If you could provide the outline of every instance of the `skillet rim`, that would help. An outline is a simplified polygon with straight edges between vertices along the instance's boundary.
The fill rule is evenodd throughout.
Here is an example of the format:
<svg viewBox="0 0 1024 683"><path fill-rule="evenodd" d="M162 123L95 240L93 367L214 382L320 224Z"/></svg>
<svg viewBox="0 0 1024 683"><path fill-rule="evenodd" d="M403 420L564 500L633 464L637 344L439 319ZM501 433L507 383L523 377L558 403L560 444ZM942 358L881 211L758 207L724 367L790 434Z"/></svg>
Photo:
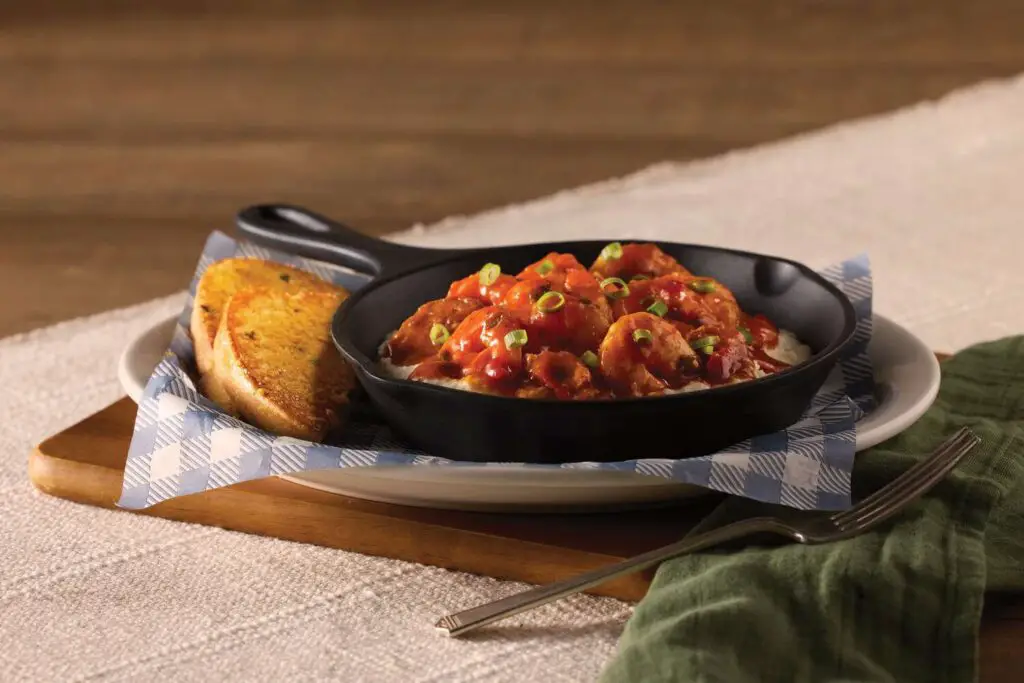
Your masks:
<svg viewBox="0 0 1024 683"><path fill-rule="evenodd" d="M331 337L335 346L348 361L357 365L360 372L375 382L413 388L442 396L462 395L497 404L516 405L528 401L531 405L572 406L574 410L587 410L584 406L635 405L660 400L698 401L713 391L715 396L724 396L757 387L776 385L800 373L830 362L852 341L856 332L856 312L851 301L841 290L818 273L804 264L788 258L743 250L701 244L648 240L644 242L660 246L665 245L723 253L753 259L764 259L793 266L801 273L825 288L840 304L844 315L843 330L835 341L807 361L770 375L733 384L722 385L692 392L623 398L601 398L576 401L548 398L530 399L477 392L412 380L384 376L377 372L378 362L368 358L351 343L346 344L339 340L339 328L343 326L348 310L376 288L424 270L477 255L508 249L548 247L554 248L563 245L606 245L609 240L578 240L557 242L535 242L453 250L436 260L419 264L412 268L380 278L369 277L367 284L354 292L344 301L332 318ZM638 240L610 240L630 243Z"/></svg>

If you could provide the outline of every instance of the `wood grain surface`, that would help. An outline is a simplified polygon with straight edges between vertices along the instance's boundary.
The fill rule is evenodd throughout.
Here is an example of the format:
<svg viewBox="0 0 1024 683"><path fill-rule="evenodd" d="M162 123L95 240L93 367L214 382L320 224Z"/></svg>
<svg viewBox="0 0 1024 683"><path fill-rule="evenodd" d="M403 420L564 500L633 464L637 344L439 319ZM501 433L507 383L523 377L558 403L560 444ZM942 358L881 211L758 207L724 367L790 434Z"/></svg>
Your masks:
<svg viewBox="0 0 1024 683"><path fill-rule="evenodd" d="M149 515L399 559L507 579L544 583L563 578L673 542L713 509L721 497L713 495L674 509L594 514L508 514L435 510L364 501L326 493L276 478L270 478L170 500L140 512ZM85 504L111 508L120 496L122 476L136 411L135 403L126 398L41 443L29 458L29 475L34 485L45 493ZM592 593L636 601L646 593L653 571L624 577L595 588Z"/></svg>
<svg viewBox="0 0 1024 683"><path fill-rule="evenodd" d="M697 499L675 509L589 515L548 515L470 513L412 508L357 500L321 492L275 478L271 478L167 501L139 513L285 539L533 583L547 583L675 541L712 509L718 498ZM121 479L136 409L127 397L40 444L29 458L29 475L36 487L45 493L91 505L112 508L120 494ZM980 638L981 682L1007 683L1019 681L1024 659L1024 598L988 595ZM632 601L643 597L653 575L651 571L624 577L597 587L590 592Z"/></svg>
<svg viewBox="0 0 1024 683"><path fill-rule="evenodd" d="M0 290L19 293L0 306L0 336L176 291L185 285L207 232L230 227L234 211L249 202L288 201L309 205L375 234L474 211L621 174L661 160L702 157L939 96L960 86L1024 70L1024 4L1014 0L904 2L899 0L797 0L548 2L299 2L244 0L218 4L195 0L111 1L39 0L0 3Z"/></svg>

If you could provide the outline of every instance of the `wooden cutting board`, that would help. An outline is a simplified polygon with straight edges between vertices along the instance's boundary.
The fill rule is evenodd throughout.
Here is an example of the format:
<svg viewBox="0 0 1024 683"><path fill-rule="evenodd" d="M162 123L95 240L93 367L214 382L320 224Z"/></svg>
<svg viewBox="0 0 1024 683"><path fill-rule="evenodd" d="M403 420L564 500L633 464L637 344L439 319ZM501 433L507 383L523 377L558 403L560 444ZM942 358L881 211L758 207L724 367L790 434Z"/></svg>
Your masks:
<svg viewBox="0 0 1024 683"><path fill-rule="evenodd" d="M679 539L718 503L720 496L709 496L674 507L600 514L504 514L434 510L365 501L322 492L273 477L170 500L141 511L124 511L128 514L144 514L398 559L506 579L544 583L576 574ZM137 407L127 397L41 443L30 456L29 475L35 486L45 493L89 505L113 508L120 495L123 471ZM646 591L653 573L648 571L595 587L592 593L637 601Z"/></svg>

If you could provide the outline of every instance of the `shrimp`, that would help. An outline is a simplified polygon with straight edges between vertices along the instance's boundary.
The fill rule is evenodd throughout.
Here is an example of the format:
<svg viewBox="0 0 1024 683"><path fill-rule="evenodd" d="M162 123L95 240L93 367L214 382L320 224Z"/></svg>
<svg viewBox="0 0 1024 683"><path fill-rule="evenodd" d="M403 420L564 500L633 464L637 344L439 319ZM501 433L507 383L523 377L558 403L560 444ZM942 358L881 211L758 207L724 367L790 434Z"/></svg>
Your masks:
<svg viewBox="0 0 1024 683"><path fill-rule="evenodd" d="M436 324L443 325L448 334L455 329L469 316L485 304L475 299L461 298L434 300L421 305L414 314L404 321L400 327L387 341L382 355L398 366L412 365L433 357L439 350L435 342L440 337L432 337L431 330Z"/></svg>
<svg viewBox="0 0 1024 683"><path fill-rule="evenodd" d="M563 273L574 270L586 270L584 266L578 261L574 255L566 253L551 252L542 259L534 263L527 266L517 275L517 279L525 279L539 277L543 277L549 273L558 271Z"/></svg>
<svg viewBox="0 0 1024 683"><path fill-rule="evenodd" d="M678 262L655 245L650 243L633 243L622 245L614 243L604 249L589 269L600 279L611 277L617 277L627 281L637 276L652 278L673 273L690 275L689 271Z"/></svg>
<svg viewBox="0 0 1024 683"><path fill-rule="evenodd" d="M466 369L465 374L465 379L468 384L475 389L487 393L511 393L514 386L518 384L524 369L524 355L521 347L508 347L502 343L491 345L475 357Z"/></svg>
<svg viewBox="0 0 1024 683"><path fill-rule="evenodd" d="M474 311L461 322L441 348L439 354L442 361L463 364L471 361L476 355L493 346L504 344L505 336L514 330L523 330L525 321L504 306L488 306Z"/></svg>
<svg viewBox="0 0 1024 683"><path fill-rule="evenodd" d="M611 309L596 280L587 270L571 270L566 272L553 271L545 276L526 279L520 281L507 291L502 303L511 309L520 310L530 309L548 290L574 296L585 305L593 304L607 320L611 323Z"/></svg>
<svg viewBox="0 0 1024 683"><path fill-rule="evenodd" d="M575 354L581 354L586 351L596 349L604 338L611 322L609 313L594 302L581 299L570 294L551 292L538 299L531 308L522 313L528 316L527 330L529 335L528 352L539 352L543 347L558 351L570 351Z"/></svg>
<svg viewBox="0 0 1024 683"><path fill-rule="evenodd" d="M686 287L687 278L676 273L648 280L633 280L612 301L612 311L615 318L632 313L647 311L656 312L656 305L663 304L662 316L672 320L682 321L690 325L698 325L712 317L712 313L704 303L700 295Z"/></svg>
<svg viewBox="0 0 1024 683"><path fill-rule="evenodd" d="M719 324L731 330L735 329L739 326L742 313L733 293L720 282L712 278L704 277L688 277L685 283L688 289L697 293L701 301Z"/></svg>
<svg viewBox="0 0 1024 683"><path fill-rule="evenodd" d="M717 323L702 325L683 334L690 347L701 352L700 358L704 359L704 374L712 385L725 383L738 379L753 379L756 375L756 365L745 337L739 329L724 327Z"/></svg>
<svg viewBox="0 0 1024 683"><path fill-rule="evenodd" d="M517 396L537 398L582 399L599 397L600 393L593 385L590 369L575 355L569 352L544 350L539 354L528 354L526 361L527 371L532 382L517 392Z"/></svg>
<svg viewBox="0 0 1024 683"><path fill-rule="evenodd" d="M666 389L680 387L699 367L699 361L696 354L673 324L656 315L645 312L626 314L612 324L600 346L598 355L602 374L620 396L641 396L661 393Z"/></svg>
<svg viewBox="0 0 1024 683"><path fill-rule="evenodd" d="M447 298L470 298L477 299L484 304L498 304L506 294L517 282L515 278L506 274L498 274L492 282L487 283L488 279L481 273L475 273L452 283L447 294Z"/></svg>

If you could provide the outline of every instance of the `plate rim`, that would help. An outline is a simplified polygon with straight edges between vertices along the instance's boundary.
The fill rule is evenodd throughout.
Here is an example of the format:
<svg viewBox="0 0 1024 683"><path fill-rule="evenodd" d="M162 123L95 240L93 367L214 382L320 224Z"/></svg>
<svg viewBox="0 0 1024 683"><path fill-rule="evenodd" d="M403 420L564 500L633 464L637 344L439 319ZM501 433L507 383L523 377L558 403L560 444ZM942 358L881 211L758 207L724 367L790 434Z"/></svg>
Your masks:
<svg viewBox="0 0 1024 683"><path fill-rule="evenodd" d="M923 393L905 410L872 429L864 431L857 429L856 452L868 449L904 431L916 422L932 405L938 396L941 380L941 366L935 352L919 337L906 328L886 316L875 313L873 317L873 327L888 327L895 336L902 337L902 341L907 345L908 350L912 349L915 361L922 363L920 370L927 373L926 387Z"/></svg>
<svg viewBox="0 0 1024 683"><path fill-rule="evenodd" d="M537 501L537 486L525 481L511 486L506 479L498 490L480 474L494 475L497 470L484 466L455 468L457 473L472 476L474 488L493 491L500 490L506 494L493 501L484 499L470 500L440 490L458 482L429 482L396 477L394 482L400 485L414 483L429 490L416 489L424 495L411 498L396 490L393 495L380 489L388 477L374 477L366 471L337 470L353 480L329 484L308 480L300 475L278 475L295 484L334 494L408 506L491 512L580 512L660 505L668 501L679 501L711 491L673 480L649 477L660 481L647 483L642 487L648 491L637 499L634 483L624 478L580 485L578 489L589 491L584 500L559 502L547 497ZM878 313L873 313L874 325L897 337L911 359L911 365L918 364L924 375L925 389L909 407L868 431L858 430L856 448L858 452L896 435L917 421L932 404L938 394L941 371L936 354L918 337L898 323ZM125 344L118 361L117 375L122 387L134 402L140 400L149 376L141 384L133 366L138 367L142 353L155 360L162 357L180 321L180 314L150 324ZM352 474L376 480L376 486L361 489ZM551 469L525 466L516 470L528 470L535 475ZM570 473L578 470L556 470Z"/></svg>
<svg viewBox="0 0 1024 683"><path fill-rule="evenodd" d="M857 452L873 446L901 432L921 417L933 403L938 393L941 373L938 359L933 351L918 337L898 323L880 313L873 313L874 326L889 327L914 351L914 357L922 362L922 370L928 370L928 388L908 409L866 432L858 431L856 445ZM117 367L118 380L122 388L135 403L139 403L146 383L140 383L132 369L137 355L148 352L155 356L163 356L175 328L180 323L180 315L173 315L149 325L126 343L119 356ZM158 351L143 348L143 343L167 327L167 340Z"/></svg>

